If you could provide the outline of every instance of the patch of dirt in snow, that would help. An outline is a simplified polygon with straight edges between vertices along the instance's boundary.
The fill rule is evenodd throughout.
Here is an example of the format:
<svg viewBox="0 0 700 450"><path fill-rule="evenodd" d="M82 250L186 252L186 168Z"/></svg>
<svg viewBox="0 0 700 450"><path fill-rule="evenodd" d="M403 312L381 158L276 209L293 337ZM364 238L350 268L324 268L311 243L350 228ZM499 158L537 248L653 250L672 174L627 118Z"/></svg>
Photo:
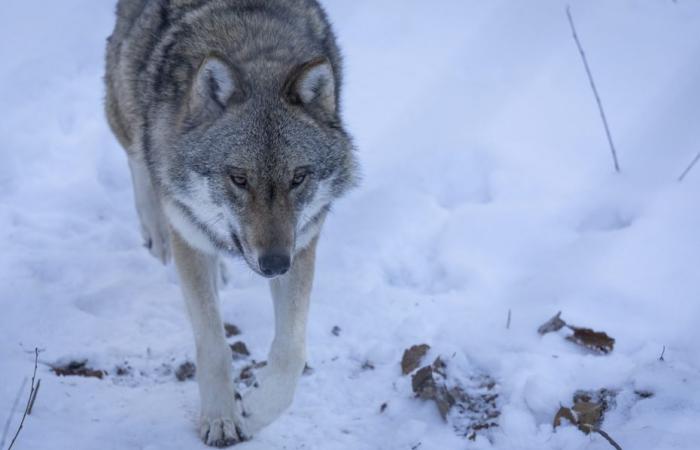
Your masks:
<svg viewBox="0 0 700 450"><path fill-rule="evenodd" d="M445 422L452 426L457 434L472 440L476 439L476 435L498 426L498 419L501 413L498 401L499 395L498 385L490 375L477 371L470 373L462 373L456 369L450 369L443 358L437 357L433 363L414 370L411 380L412 389L417 398L435 402L439 413ZM408 353L413 361L416 355L420 354L419 358L423 357L427 349L423 348L419 351L416 345L404 353L404 360ZM405 367L402 360L402 369Z"/></svg>
<svg viewBox="0 0 700 450"><path fill-rule="evenodd" d="M178 368L175 373L176 379L181 382L188 380L193 379L196 373L196 367L194 363L188 361L181 364Z"/></svg>
<svg viewBox="0 0 700 450"><path fill-rule="evenodd" d="M76 376L94 378L102 379L103 377L107 375L107 372L99 369L93 369L87 366L87 360L82 360L78 361L74 360L66 363L52 366L52 371L58 376Z"/></svg>

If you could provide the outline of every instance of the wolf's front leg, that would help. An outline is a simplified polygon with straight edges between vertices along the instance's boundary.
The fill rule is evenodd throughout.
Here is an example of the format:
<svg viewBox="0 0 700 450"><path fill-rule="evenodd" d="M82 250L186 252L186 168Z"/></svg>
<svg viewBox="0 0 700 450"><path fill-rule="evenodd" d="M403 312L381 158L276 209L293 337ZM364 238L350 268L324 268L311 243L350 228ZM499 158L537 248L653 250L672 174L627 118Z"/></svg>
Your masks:
<svg viewBox="0 0 700 450"><path fill-rule="evenodd" d="M230 350L225 340L223 325L219 311L217 287L217 256L202 253L194 249L181 238L177 231L172 230L173 253L195 338L197 361L197 378L201 400L201 437L207 445L222 447L234 444L243 439L239 429L240 411L234 398L236 394L233 386Z"/></svg>
<svg viewBox="0 0 700 450"><path fill-rule="evenodd" d="M145 245L151 254L165 264L170 260L170 254L169 229L147 167L142 158L131 155L129 159L129 166L131 172L136 206L141 225L141 230Z"/></svg>
<svg viewBox="0 0 700 450"><path fill-rule="evenodd" d="M310 293L313 281L316 241L316 237L309 246L297 254L290 269L286 274L271 280L270 284L275 314L275 336L268 357L267 366L260 371L258 378L258 387L250 391L243 399L244 431L247 435L253 434L276 419L292 403L297 384L305 365L306 357L305 348L306 330Z"/></svg>

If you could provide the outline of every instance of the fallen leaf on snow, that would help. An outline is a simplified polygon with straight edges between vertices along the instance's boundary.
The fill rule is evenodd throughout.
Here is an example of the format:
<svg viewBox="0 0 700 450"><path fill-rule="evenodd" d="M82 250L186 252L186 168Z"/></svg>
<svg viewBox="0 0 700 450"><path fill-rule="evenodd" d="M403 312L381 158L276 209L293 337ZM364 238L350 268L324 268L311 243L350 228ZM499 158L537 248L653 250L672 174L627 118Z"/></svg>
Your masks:
<svg viewBox="0 0 700 450"><path fill-rule="evenodd" d="M248 364L241 369L238 376L235 380L236 383L242 383L247 386L255 385L255 371L259 370L267 365L266 361L257 362L254 360L249 364Z"/></svg>
<svg viewBox="0 0 700 450"><path fill-rule="evenodd" d="M448 373L447 365L443 359L439 357L430 365L424 366L414 373L411 380L413 392L421 399L434 401L442 418L454 428L457 433L470 439L475 440L477 432L498 426L496 419L501 415L497 403L498 393L494 392L496 384L489 375L477 374L465 375L462 379Z"/></svg>
<svg viewBox="0 0 700 450"><path fill-rule="evenodd" d="M240 329L235 325L229 323L225 323L224 326L225 334L227 338L234 336L240 335L241 333Z"/></svg>
<svg viewBox="0 0 700 450"><path fill-rule="evenodd" d="M566 326L566 322L565 322L560 318L561 314L561 310L553 317L538 328L538 332L541 336L548 333L557 331Z"/></svg>
<svg viewBox="0 0 700 450"><path fill-rule="evenodd" d="M414 370L419 367L422 359L426 354L430 348L430 346L426 344L421 344L419 345L415 345L405 350L402 358L401 363L402 372L405 376L410 373Z"/></svg>
<svg viewBox="0 0 700 450"><path fill-rule="evenodd" d="M229 345L231 349L233 358L238 359L244 358L251 355L245 343L241 341L238 341L233 344Z"/></svg>
<svg viewBox="0 0 700 450"><path fill-rule="evenodd" d="M543 335L552 332L558 331L565 327L573 331L572 335L566 336L566 339L599 354L606 354L611 352L614 347L615 339L602 332L595 331L589 328L583 328L570 325L560 318L562 312L558 312L557 314L538 328L538 334Z"/></svg>
<svg viewBox="0 0 700 450"><path fill-rule="evenodd" d="M553 423L553 426L556 430L557 427L561 426L561 419L567 419L571 424L576 425L578 424L577 420L570 408L562 406L555 415Z"/></svg>
<svg viewBox="0 0 700 450"><path fill-rule="evenodd" d="M605 412L614 407L617 391L606 389L601 389L597 391L577 391L573 396L574 405L570 408L562 406L555 415L553 422L554 429L562 425L562 419L566 419L586 434L593 432L598 433L617 449L621 448L606 432L601 429Z"/></svg>
<svg viewBox="0 0 700 450"><path fill-rule="evenodd" d="M579 402L574 405L572 409L576 412L577 421L580 430L587 434L593 429L596 428L598 423L602 421L602 405L600 404L589 402Z"/></svg>
<svg viewBox="0 0 700 450"><path fill-rule="evenodd" d="M566 339L577 344L587 348L597 353L604 354L610 353L613 349L615 340L603 332L597 332L588 328L581 328L569 326L574 332L574 334L566 337Z"/></svg>
<svg viewBox="0 0 700 450"><path fill-rule="evenodd" d="M56 366L52 367L53 372L58 376L74 376L89 377L101 379L108 373L104 371L92 369L86 366L87 364L87 360L80 361L71 361L64 365Z"/></svg>

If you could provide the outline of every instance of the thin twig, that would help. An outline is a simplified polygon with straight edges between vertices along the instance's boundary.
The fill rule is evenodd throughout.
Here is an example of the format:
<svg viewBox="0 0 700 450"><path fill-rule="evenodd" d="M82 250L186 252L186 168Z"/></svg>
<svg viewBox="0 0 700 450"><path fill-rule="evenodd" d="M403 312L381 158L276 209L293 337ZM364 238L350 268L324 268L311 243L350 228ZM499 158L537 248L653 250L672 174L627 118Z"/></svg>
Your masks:
<svg viewBox="0 0 700 450"><path fill-rule="evenodd" d="M570 8L567 4L566 12L573 36L579 52L597 104L604 127L606 135L611 151L613 159L615 171L619 174L620 168L616 151L602 103L587 60L586 56L579 39L570 10Z"/></svg>
<svg viewBox="0 0 700 450"><path fill-rule="evenodd" d="M10 411L10 413L4 426L3 431L2 437L0 440L0 449L4 448L4 446L11 422L17 407L19 400L28 380L29 379L25 377L23 380L21 385L18 391Z"/></svg>
<svg viewBox="0 0 700 450"><path fill-rule="evenodd" d="M511 309L509 309L508 312L507 318L506 329L510 329L511 319Z"/></svg>
<svg viewBox="0 0 700 450"><path fill-rule="evenodd" d="M682 182L686 175L687 175L700 159L700 152L698 152L698 153L688 166L678 178L678 182Z"/></svg>
<svg viewBox="0 0 700 450"><path fill-rule="evenodd" d="M623 450L621 446L615 441L604 431L601 429L597 428L593 428L592 430L597 433L601 435L604 438L617 450Z"/></svg>
<svg viewBox="0 0 700 450"><path fill-rule="evenodd" d="M665 351L665 344L662 349L662 352L659 358L659 361L665 361L664 357Z"/></svg>
<svg viewBox="0 0 700 450"><path fill-rule="evenodd" d="M39 352L38 348L35 348L35 354L34 369L31 381L31 387L26 407L18 428L7 450L11 450L23 426L25 419L29 412L32 400L35 394L35 379L37 370L38 360L38 356Z"/></svg>
<svg viewBox="0 0 700 450"><path fill-rule="evenodd" d="M27 415L31 415L32 411L36 398L38 394L41 383L41 379L40 378L37 382L36 387L31 398Z"/></svg>

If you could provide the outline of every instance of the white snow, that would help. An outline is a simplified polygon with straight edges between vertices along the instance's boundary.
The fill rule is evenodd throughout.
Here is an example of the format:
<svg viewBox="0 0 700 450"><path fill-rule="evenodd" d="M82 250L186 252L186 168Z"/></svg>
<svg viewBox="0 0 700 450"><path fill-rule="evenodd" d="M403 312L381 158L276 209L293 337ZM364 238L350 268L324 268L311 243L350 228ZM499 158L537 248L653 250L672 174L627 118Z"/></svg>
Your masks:
<svg viewBox="0 0 700 450"><path fill-rule="evenodd" d="M563 1L325 1L346 58L345 117L359 147L364 176L361 187L336 205L322 237L308 333L311 375L303 376L292 409L240 449L612 449L597 435L586 436L570 425L552 432L552 417L577 389L620 389L616 408L608 413L603 428L626 449L697 449L700 438L700 209L700 166L679 183L675 180L700 149L700 4L690 0L572 1L572 10L609 119L623 172L614 174L599 115L565 17ZM113 25L113 2L92 0L32 1L8 0L0 17L0 256L0 422L2 426L24 377L31 376L34 346L39 347L42 385L32 414L26 421L14 449L204 449L197 436L198 397L195 382L178 383L162 364L175 365L193 357L194 346L173 267L164 268L142 248L125 155L109 132L102 110L103 44ZM502 411L498 427L471 443L441 420L435 405L412 398L410 378L400 375L399 361L406 346L430 343L429 361L441 355L458 367L487 372L498 381ZM272 310L266 283L239 262L232 262L232 284L221 293L225 319L239 326L255 360L264 359L272 336ZM569 323L605 331L616 339L615 351L605 357L589 354L554 334L538 336L535 329L559 310ZM91 366L111 371L105 380L53 376L46 364L86 357ZM127 360L136 371L132 377L115 377L114 368ZM637 400L635 389L654 391L653 398ZM10 440L22 413L13 412ZM510 329L504 327L509 309L513 313ZM376 369L360 369L369 360Z"/></svg>

